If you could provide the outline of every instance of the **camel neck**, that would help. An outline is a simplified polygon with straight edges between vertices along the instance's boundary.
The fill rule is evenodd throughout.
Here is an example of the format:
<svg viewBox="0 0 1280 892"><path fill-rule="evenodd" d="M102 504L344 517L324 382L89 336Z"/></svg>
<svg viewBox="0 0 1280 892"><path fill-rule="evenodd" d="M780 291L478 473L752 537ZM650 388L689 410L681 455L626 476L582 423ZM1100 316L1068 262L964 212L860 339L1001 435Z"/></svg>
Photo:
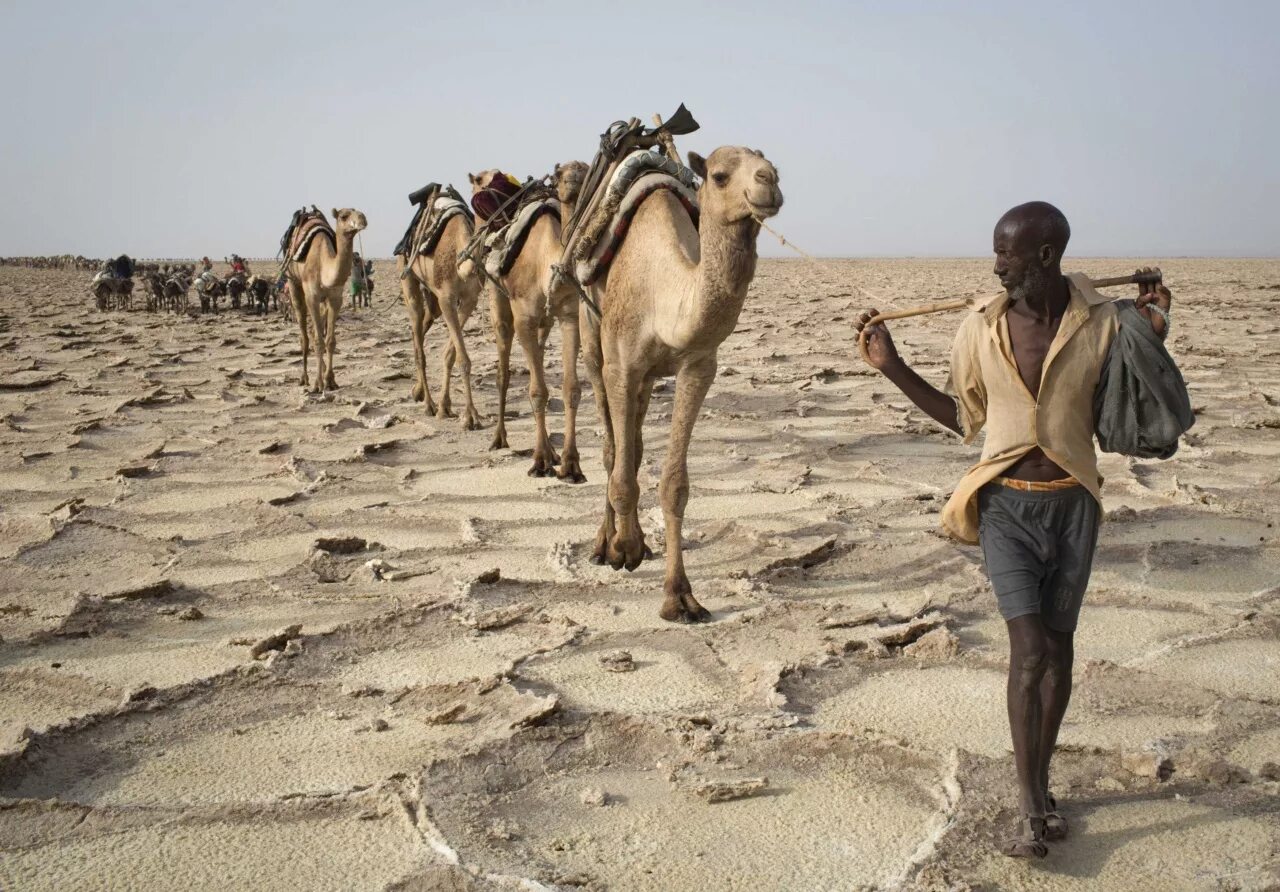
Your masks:
<svg viewBox="0 0 1280 892"><path fill-rule="evenodd" d="M756 243L760 225L753 219L746 218L731 224L714 225L704 219L700 234L700 260L698 270L697 304L700 315L709 322L714 322L717 316L732 329L741 311L749 285L754 275L757 259Z"/></svg>
<svg viewBox="0 0 1280 892"><path fill-rule="evenodd" d="M327 241L317 238L318 246L323 249L322 278L326 287L337 287L343 285L350 276L353 262L353 252L354 234L340 231L335 232L336 253L331 253L328 248Z"/></svg>

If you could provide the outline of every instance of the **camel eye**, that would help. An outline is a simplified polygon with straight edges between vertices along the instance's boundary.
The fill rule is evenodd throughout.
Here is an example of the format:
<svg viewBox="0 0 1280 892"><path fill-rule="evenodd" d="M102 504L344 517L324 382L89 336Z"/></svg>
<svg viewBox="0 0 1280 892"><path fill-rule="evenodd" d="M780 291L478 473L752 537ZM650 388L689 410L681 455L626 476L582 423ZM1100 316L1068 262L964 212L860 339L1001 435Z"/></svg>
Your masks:
<svg viewBox="0 0 1280 892"><path fill-rule="evenodd" d="M728 183L729 177L727 173L723 172L717 172L712 175L712 179L717 186L722 187Z"/></svg>

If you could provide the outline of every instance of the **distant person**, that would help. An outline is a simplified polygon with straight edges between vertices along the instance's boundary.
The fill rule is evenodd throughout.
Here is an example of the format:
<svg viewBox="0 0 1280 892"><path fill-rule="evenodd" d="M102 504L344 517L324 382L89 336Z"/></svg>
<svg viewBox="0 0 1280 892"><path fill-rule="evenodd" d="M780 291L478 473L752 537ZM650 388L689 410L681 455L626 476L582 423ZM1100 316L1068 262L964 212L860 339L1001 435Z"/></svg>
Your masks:
<svg viewBox="0 0 1280 892"><path fill-rule="evenodd" d="M971 443L985 426L987 432L981 461L962 478L941 514L944 530L962 543L979 544L1010 642L1007 702L1022 814L1017 833L1001 846L1006 855L1043 858L1049 841L1065 838L1068 828L1049 789L1050 763L1071 693L1074 633L1093 562L1101 512L1100 478L1095 450L1094 394L1119 326L1117 305L1096 292L1083 276L1064 276L1059 265L1071 233L1065 215L1048 203L1034 202L1012 208L998 221L994 232L995 272L1006 292L968 315L955 337L947 393L934 388L905 363L882 323L870 328L867 340L871 363L932 419ZM1136 306L1160 340L1168 333L1171 293L1162 285L1140 285ZM876 311L862 315L856 327L860 333Z"/></svg>

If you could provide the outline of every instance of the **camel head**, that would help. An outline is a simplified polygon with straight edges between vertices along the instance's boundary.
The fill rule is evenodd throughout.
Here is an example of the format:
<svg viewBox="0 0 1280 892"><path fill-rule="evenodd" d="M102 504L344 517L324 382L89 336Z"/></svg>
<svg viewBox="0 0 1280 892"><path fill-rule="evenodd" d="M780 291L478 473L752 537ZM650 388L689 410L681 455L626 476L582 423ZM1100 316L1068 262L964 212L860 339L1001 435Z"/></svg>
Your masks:
<svg viewBox="0 0 1280 892"><path fill-rule="evenodd" d="M710 218L725 224L735 223L751 217L767 218L777 214L783 203L783 196L778 185L779 177L776 168L759 151L743 147L726 146L716 149L707 159L693 152L688 153L689 166L703 181L699 194L700 213L704 219Z"/></svg>
<svg viewBox="0 0 1280 892"><path fill-rule="evenodd" d="M473 196L483 191L495 176L502 172L497 169L486 169L474 174L468 173L468 177L472 190Z"/></svg>
<svg viewBox="0 0 1280 892"><path fill-rule="evenodd" d="M336 229L339 234L346 235L353 237L367 227L367 219L363 212L351 208L333 209L333 214Z"/></svg>
<svg viewBox="0 0 1280 892"><path fill-rule="evenodd" d="M589 167L581 161L570 161L555 166L552 177L554 186L561 204L566 211L573 209L576 205L580 197L580 193Z"/></svg>

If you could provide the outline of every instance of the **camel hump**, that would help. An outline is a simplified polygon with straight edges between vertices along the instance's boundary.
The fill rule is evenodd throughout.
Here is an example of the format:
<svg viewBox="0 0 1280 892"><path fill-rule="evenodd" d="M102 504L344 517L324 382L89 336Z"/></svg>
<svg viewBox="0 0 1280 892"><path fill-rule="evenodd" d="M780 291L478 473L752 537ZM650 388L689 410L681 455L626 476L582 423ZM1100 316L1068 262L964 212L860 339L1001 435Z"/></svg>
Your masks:
<svg viewBox="0 0 1280 892"><path fill-rule="evenodd" d="M642 203L655 192L670 191L688 213L696 229L699 221L696 175L691 169L664 155L640 149L626 156L603 186L604 193L596 203L590 217L582 223L581 234L575 241L573 249L576 276L583 286L589 286L605 273L625 239L635 215Z"/></svg>

